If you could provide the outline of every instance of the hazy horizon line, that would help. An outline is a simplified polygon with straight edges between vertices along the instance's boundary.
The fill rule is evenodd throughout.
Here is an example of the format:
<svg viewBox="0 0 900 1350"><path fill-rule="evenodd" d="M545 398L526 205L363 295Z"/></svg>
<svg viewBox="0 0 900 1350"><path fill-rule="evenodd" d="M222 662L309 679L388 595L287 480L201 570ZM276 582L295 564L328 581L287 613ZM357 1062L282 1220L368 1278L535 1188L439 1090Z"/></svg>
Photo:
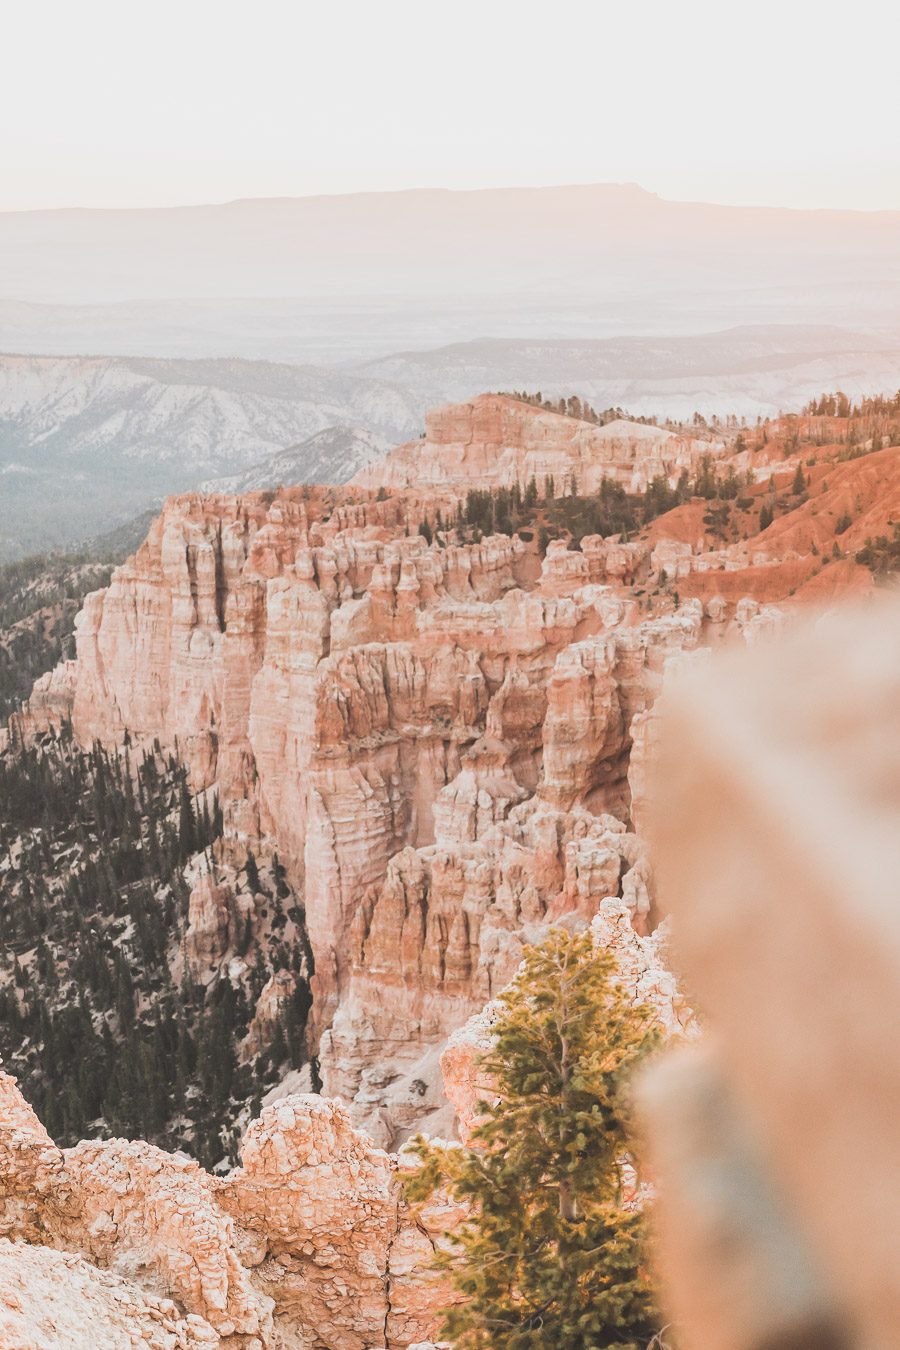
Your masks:
<svg viewBox="0 0 900 1350"><path fill-rule="evenodd" d="M355 198L415 196L468 196L494 194L537 193L605 189L627 191L673 206L703 206L727 210L772 211L808 214L900 215L900 205L871 207L823 205L790 205L761 201L721 201L693 196L683 197L667 196L634 180L592 180L549 183L529 183L467 187L449 186L390 187L328 192L305 192L255 196L237 196L205 201L174 201L162 204L128 205L90 205L74 204L47 206L0 208L0 216L39 215L74 213L124 213L212 210L241 205Z"/></svg>

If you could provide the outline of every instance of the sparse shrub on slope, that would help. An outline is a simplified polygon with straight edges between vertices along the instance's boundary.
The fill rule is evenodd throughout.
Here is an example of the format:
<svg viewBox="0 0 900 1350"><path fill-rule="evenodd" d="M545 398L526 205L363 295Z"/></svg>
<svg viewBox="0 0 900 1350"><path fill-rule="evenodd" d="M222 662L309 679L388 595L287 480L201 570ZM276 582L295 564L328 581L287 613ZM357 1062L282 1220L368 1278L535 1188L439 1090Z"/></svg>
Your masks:
<svg viewBox="0 0 900 1350"><path fill-rule="evenodd" d="M614 979L614 961L606 951L594 949L590 933L575 936L557 929L542 947L529 949L518 981L501 996L493 1049L479 1065L490 1092L467 1148L437 1147L419 1138L414 1146L423 1163L406 1184L414 1205L442 1188L468 1207L471 1218L448 1239L448 1250L437 1263L450 1271L461 1301L448 1312L444 1331L457 1350L633 1350L650 1345L658 1329L653 1295L643 1260L643 1214L623 1206L621 1164L628 1147L623 1081L657 1040L645 1010L634 1007Z"/></svg>
<svg viewBox="0 0 900 1350"><path fill-rule="evenodd" d="M598 425L604 425L616 420L623 419L648 425L654 425L658 422L655 417L638 416L628 413L618 406L597 412L588 401L574 394L553 399L543 397L540 391L535 392L521 391L499 391L502 397L508 397L538 408Z"/></svg>
<svg viewBox="0 0 900 1350"><path fill-rule="evenodd" d="M715 503L735 499L746 484L731 468L721 473L711 456L703 456L693 480L685 470L674 488L663 475L655 477L643 492L629 493L623 485L610 477L603 480L595 494L580 495L576 481L557 483L550 475L539 485L533 477L524 487L517 483L509 488L471 489L452 522L460 539L472 542L492 533L540 535L542 554L551 538L567 538L572 546L578 546L586 535L627 537L693 497L702 497Z"/></svg>
<svg viewBox="0 0 900 1350"><path fill-rule="evenodd" d="M886 581L900 573L900 523L894 523L891 536L883 535L867 539L863 548L858 551L855 556L856 562L869 568L878 581Z"/></svg>

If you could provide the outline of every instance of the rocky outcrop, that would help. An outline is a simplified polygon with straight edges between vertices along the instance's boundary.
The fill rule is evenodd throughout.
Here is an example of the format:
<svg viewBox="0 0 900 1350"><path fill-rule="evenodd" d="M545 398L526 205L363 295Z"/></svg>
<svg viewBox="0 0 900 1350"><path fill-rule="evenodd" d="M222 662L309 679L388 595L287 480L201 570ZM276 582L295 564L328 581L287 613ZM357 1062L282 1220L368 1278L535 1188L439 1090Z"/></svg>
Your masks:
<svg viewBox="0 0 900 1350"><path fill-rule="evenodd" d="M539 941L551 923L565 919L587 924L608 903L618 904L635 941L653 925L652 874L642 843L614 816L593 814L581 804L564 811L535 796L509 810L476 837L478 812L463 817L472 832L417 851L408 848L391 860L385 885L366 896L355 924L350 979L334 1020L321 1041L320 1064L325 1088L351 1102L353 1113L385 1146L396 1147L410 1131L423 1127L443 1134L453 1125L446 1110L446 1078L437 1077L436 1061L452 1032L477 1012L515 975L526 943ZM482 788L484 816L497 799Z"/></svg>
<svg viewBox="0 0 900 1350"><path fill-rule="evenodd" d="M182 952L186 968L193 982L198 984L207 982L218 969L223 958L241 945L241 933L247 930L253 911L253 899L245 893L236 896L228 882L218 882L210 871L204 869L191 890L188 905L188 925L182 944Z"/></svg>
<svg viewBox="0 0 900 1350"><path fill-rule="evenodd" d="M36 1338L22 1344L59 1345L67 1324L66 1302L77 1297L96 1319L100 1345L131 1346L126 1332L147 1337L139 1343L164 1347L224 1346L251 1350L280 1344L329 1350L364 1350L374 1344L397 1350L419 1342L431 1332L442 1300L428 1268L435 1238L454 1221L451 1211L439 1205L411 1219L402 1200L398 1162L353 1130L345 1110L320 1096L290 1096L273 1104L249 1127L242 1146L242 1166L223 1178L212 1178L190 1159L139 1142L91 1141L63 1151L54 1145L8 1075L0 1076L0 1315ZM40 1340L45 1323L58 1339Z"/></svg>
<svg viewBox="0 0 900 1350"><path fill-rule="evenodd" d="M646 713L658 693L667 663L673 654L695 648L701 639L702 611L694 604L674 616L619 630L602 640L573 643L560 654L547 686L548 711L544 724L544 776L541 794L562 807L578 801L592 809L628 815L630 803L627 785L627 771L633 721Z"/></svg>
<svg viewBox="0 0 900 1350"><path fill-rule="evenodd" d="M265 983L256 1002L254 1013L242 1051L246 1059L263 1052L273 1044L279 1025L283 1027L286 1011L297 993L297 978L291 970L277 970Z"/></svg>
<svg viewBox="0 0 900 1350"><path fill-rule="evenodd" d="M691 469L700 455L723 447L693 440L655 426L620 419L600 425L548 411L510 396L487 394L468 402L440 408L427 414L425 438L394 449L383 462L367 466L351 481L364 487L449 490L464 496L471 487L511 487L516 483L525 486L533 477L541 490L548 477L563 491L573 482L582 493L595 493L604 477L622 483L631 491L642 490L654 477L663 476L674 481L683 469Z"/></svg>
<svg viewBox="0 0 900 1350"><path fill-rule="evenodd" d="M372 1344L402 1347L421 1339L436 1322L434 1277L427 1272L433 1249L426 1214L419 1228L402 1203L397 1161L352 1129L346 1112L322 1097L292 1097L272 1105L248 1130L242 1149L243 1166L219 1185L220 1202L238 1224L257 1286L272 1296L277 1323L289 1325L302 1344L324 1344L362 1350Z"/></svg>
<svg viewBox="0 0 900 1350"><path fill-rule="evenodd" d="M272 1324L269 1301L256 1290L237 1253L234 1224L216 1203L212 1179L194 1162L183 1155L166 1153L142 1142L112 1141L83 1143L63 1153L64 1185L77 1209L51 1226L62 1246L82 1252L96 1265L126 1271L139 1270L151 1284L166 1290L186 1310L201 1315L224 1341L233 1337L235 1345L266 1337Z"/></svg>
<svg viewBox="0 0 900 1350"><path fill-rule="evenodd" d="M0 1238L36 1240L43 1229L43 1208L49 1198L55 1201L61 1190L62 1157L60 1151L52 1141L31 1107L22 1096L13 1077L0 1069L0 1191L4 1200L0 1216Z"/></svg>
<svg viewBox="0 0 900 1350"><path fill-rule="evenodd" d="M195 1162L180 1154L168 1154L148 1144L116 1140L80 1143L75 1149L61 1150L51 1140L9 1075L1 1074L0 1085L0 1233L5 1238L25 1240L82 1255L93 1264L129 1277L141 1272L150 1290L163 1290L187 1312L199 1315L217 1337L254 1336L270 1326L269 1304L254 1291L248 1275L235 1256L233 1222L215 1204L211 1179Z"/></svg>
<svg viewBox="0 0 900 1350"><path fill-rule="evenodd" d="M898 753L900 749L900 612L896 596L849 608L742 651L715 656L672 687L662 721L658 772L668 795L656 794L651 813L663 903L672 916L674 953L709 1028L704 1054L683 1054L653 1070L643 1092L650 1161L660 1179L660 1265L668 1313L697 1350L724 1350L751 1345L890 1346L900 1324L900 1267L897 1260L900 1147L895 1122L900 1079L894 1041L900 983L900 942L895 880L900 860Z"/></svg>
<svg viewBox="0 0 900 1350"><path fill-rule="evenodd" d="M132 1350L136 1345L149 1350L212 1350L223 1342L203 1318L194 1314L182 1315L173 1300L158 1296L129 1279L97 1267L72 1254L0 1239L0 1344L16 1350L58 1350L61 1346L99 1350Z"/></svg>
<svg viewBox="0 0 900 1350"><path fill-rule="evenodd" d="M10 728L0 731L0 751L6 748L10 731L15 735L28 739L49 729L57 729L65 722L71 719L75 691L79 675L79 668L76 661L64 661L35 681L27 702L11 721Z"/></svg>
<svg viewBox="0 0 900 1350"><path fill-rule="evenodd" d="M474 810L449 817L463 825L465 832L420 850L406 849L391 859L384 885L367 892L354 925L350 981L331 1026L322 1039L320 1059L325 1089L353 1102L354 1113L385 1145L394 1146L414 1127L444 1130L443 1096L436 1070L437 1057L448 1035L508 983L520 963L524 943L538 941L550 923L566 915L578 915L588 923L602 898L630 894L639 927L650 909L641 845L619 820L607 815L596 817L579 805L565 812L535 797L511 808L507 788L500 783L501 797L482 787ZM490 822L479 833L480 819Z"/></svg>

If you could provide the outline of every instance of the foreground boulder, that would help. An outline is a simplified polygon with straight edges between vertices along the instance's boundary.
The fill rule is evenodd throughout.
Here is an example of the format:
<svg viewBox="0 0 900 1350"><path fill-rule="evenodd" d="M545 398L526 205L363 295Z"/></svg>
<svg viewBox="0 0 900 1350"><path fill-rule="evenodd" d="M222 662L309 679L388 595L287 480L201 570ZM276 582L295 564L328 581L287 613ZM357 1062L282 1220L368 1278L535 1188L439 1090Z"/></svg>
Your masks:
<svg viewBox="0 0 900 1350"><path fill-rule="evenodd" d="M661 719L659 772L652 810L661 901L672 912L674 952L691 997L706 1015L712 1036L707 1053L660 1068L645 1089L650 1149L660 1180L662 1253L672 1311L689 1346L701 1350L754 1350L758 1346L893 1347L900 1327L900 1078L895 1039L900 1017L900 914L895 897L900 861L900 610L896 597L861 610L830 614L790 635L705 664L669 696Z"/></svg>
<svg viewBox="0 0 900 1350"><path fill-rule="evenodd" d="M342 1106L317 1096L288 1096L266 1108L244 1137L242 1168L216 1179L182 1154L169 1154L139 1141L90 1141L63 1151L54 1145L8 1074L0 1074L0 1319L6 1315L11 1331L3 1344L132 1346L136 1342L170 1350L205 1345L261 1350L265 1346L315 1347L319 1350L404 1350L432 1333L447 1295L427 1270L437 1235L453 1224L453 1215L436 1208L413 1222L402 1199L398 1162L353 1129Z"/></svg>

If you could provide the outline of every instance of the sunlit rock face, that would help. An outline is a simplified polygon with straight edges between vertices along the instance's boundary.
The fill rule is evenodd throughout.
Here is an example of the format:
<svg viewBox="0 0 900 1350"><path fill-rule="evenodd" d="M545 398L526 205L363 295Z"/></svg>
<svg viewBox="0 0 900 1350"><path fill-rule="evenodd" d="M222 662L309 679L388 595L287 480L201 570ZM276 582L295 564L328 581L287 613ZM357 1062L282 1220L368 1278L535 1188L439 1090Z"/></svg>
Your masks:
<svg viewBox="0 0 900 1350"><path fill-rule="evenodd" d="M453 531L429 542L439 512L454 519L453 484L428 487L428 456L449 470L458 461L468 486L491 486L510 445L516 481L568 472L642 480L684 468L697 448L655 427L596 426L491 395L435 414L417 451L424 467L415 488L393 489L398 451L384 461L367 488L300 488L235 496L194 494L169 500L138 553L88 600L77 624L77 658L41 683L17 724L26 736L70 716L79 741L138 747L158 741L188 763L193 787L215 791L224 816L226 862L277 854L303 904L313 963L309 1050L318 1054L324 1091L341 1095L379 1144L393 1148L420 1125L454 1129L437 1066L443 1043L512 977L526 944L568 914L587 924L608 896L625 902L636 932L649 935L655 924L652 869L633 828L642 808L655 702L669 669L724 633L755 632L766 619L759 608L643 599L662 545L587 536L578 550L553 542L541 558L535 537L495 535L461 545ZM192 980L204 984L225 968L249 919L226 881L194 875L181 958ZM290 991L268 989L242 1052L265 1045Z"/></svg>
<svg viewBox="0 0 900 1350"><path fill-rule="evenodd" d="M369 487L450 490L464 494L472 487L512 487L516 482L524 486L532 477L540 487L550 477L562 492L574 483L580 492L595 493L604 477L621 483L631 491L641 490L657 475L675 480L682 469L690 469L711 446L657 427L620 419L601 426L546 410L503 395L483 395L468 402L440 408L427 415L425 438L394 449L385 460L363 468L352 482Z"/></svg>
<svg viewBox="0 0 900 1350"><path fill-rule="evenodd" d="M53 1144L7 1074L0 1075L0 1329L10 1334L3 1344L58 1345L71 1327L70 1345L83 1344L90 1324L93 1344L123 1348L138 1343L165 1350L200 1347L322 1347L326 1350L362 1350L373 1345L402 1350L432 1333L449 1294L427 1271L434 1238L455 1221L453 1211L437 1203L413 1219L402 1200L399 1163L353 1129L343 1107L320 1096L289 1096L269 1107L249 1127L242 1148L242 1167L215 1179L182 1154L168 1154L145 1143L110 1140L60 1150Z"/></svg>
<svg viewBox="0 0 900 1350"><path fill-rule="evenodd" d="M391 491L393 457L387 457L375 490L302 488L237 496L193 494L169 501L138 553L115 573L108 589L89 596L78 622L77 658L40 683L18 726L25 735L70 716L79 741L141 747L157 740L187 762L195 789L215 788L224 814L227 853L277 853L303 897L314 962L313 1049L321 1036L324 1080L358 1102L358 1113L386 1143L433 1110L438 1043L508 980L526 940L571 907L587 922L607 894L626 898L641 932L653 928L652 876L636 842L609 843L630 829L653 704L670 661L708 641L711 631L752 625L760 616L724 614L696 600L654 616L637 583L652 567L648 545L589 536L577 551L552 543L542 561L535 542L496 534L471 544L427 544L417 525L449 505L439 489ZM656 474L662 453L673 472L692 451L666 431L637 425L624 449L615 423L603 428L493 396L433 414L422 455L433 445L446 466L458 444L495 451L501 441L546 458L518 464L516 482L575 452L598 473ZM201 982L227 957L242 919L220 883L194 879L182 959ZM465 459L466 485L489 486L495 479L477 459ZM636 742L638 762L629 782L629 761Z"/></svg>
<svg viewBox="0 0 900 1350"><path fill-rule="evenodd" d="M414 496L333 504L320 489L236 497L191 495L170 501L136 556L116 572L108 590L91 595L78 621L78 659L37 694L22 720L23 731L68 715L81 742L170 746L188 763L195 788L216 787L235 859L249 847L277 852L303 893L313 954L316 1032L328 1028L360 967L379 972L383 998L408 1006L389 1040L429 1048L503 983L517 962L523 925L539 923L562 887L571 821L545 822L545 808L628 814L627 759L632 719L653 699L665 650L697 643L698 614L641 622L633 601L592 577L603 574L599 562L557 577L550 585L519 537L492 536L479 543L441 548L405 531L420 505ZM192 897L183 957L200 980L226 954L238 916L221 887L199 878ZM400 932L415 887L409 868L420 870L430 916ZM537 855L537 882L516 883L525 856ZM422 854L404 870L405 849Z"/></svg>

